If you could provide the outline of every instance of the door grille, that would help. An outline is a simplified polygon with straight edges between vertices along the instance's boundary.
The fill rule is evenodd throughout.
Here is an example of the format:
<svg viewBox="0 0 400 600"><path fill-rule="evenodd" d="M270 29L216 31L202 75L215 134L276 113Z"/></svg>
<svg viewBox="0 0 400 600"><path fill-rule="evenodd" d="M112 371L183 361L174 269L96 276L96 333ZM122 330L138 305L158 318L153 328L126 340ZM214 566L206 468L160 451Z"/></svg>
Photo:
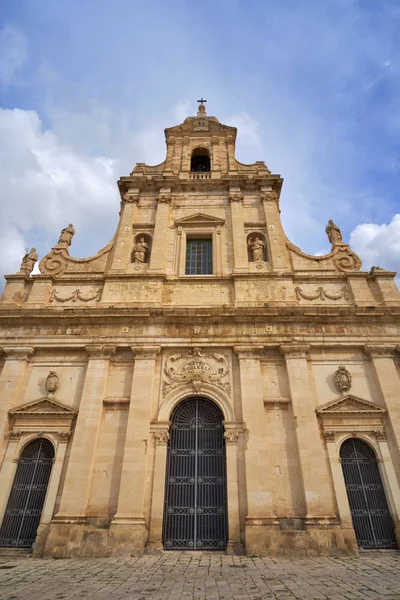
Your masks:
<svg viewBox="0 0 400 600"><path fill-rule="evenodd" d="M352 438L347 440L342 444L340 452L341 461L346 488L351 511L352 519L358 544L362 548L397 548L394 530L394 525L389 510L374 451L365 443L358 439Z"/></svg>
<svg viewBox="0 0 400 600"><path fill-rule="evenodd" d="M222 415L217 406L205 398L195 397L181 402L173 413L167 457L163 531L164 549L225 549L227 541L226 461Z"/></svg>
<svg viewBox="0 0 400 600"><path fill-rule="evenodd" d="M0 547L31 547L35 541L37 529L39 524L53 462L54 449L51 443L45 439L36 439L26 447L19 461L0 531Z"/></svg>

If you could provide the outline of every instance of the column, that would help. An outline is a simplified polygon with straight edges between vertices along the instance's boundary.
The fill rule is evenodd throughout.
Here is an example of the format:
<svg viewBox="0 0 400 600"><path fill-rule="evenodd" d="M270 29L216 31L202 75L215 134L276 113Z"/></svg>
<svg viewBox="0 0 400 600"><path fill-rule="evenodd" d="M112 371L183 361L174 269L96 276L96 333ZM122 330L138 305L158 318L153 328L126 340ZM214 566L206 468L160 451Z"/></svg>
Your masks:
<svg viewBox="0 0 400 600"><path fill-rule="evenodd" d="M319 427L316 414L317 400L314 382L307 360L308 346L300 344L289 344L280 346L282 353L285 357L293 411L296 422L297 441L304 488L307 514L306 519L311 526L315 520L335 519L335 512L328 466L321 441Z"/></svg>
<svg viewBox="0 0 400 600"><path fill-rule="evenodd" d="M115 354L116 348L112 345L93 345L85 347L89 357L79 410L63 491L59 510L54 521L73 523L77 523L85 517L86 509L90 488L92 471L98 433L101 420L108 374L109 360Z"/></svg>
<svg viewBox="0 0 400 600"><path fill-rule="evenodd" d="M154 422L151 427L151 432L155 451L154 458L154 468L152 493L151 512L149 530L149 540L148 547L162 549L162 532L164 505L165 483L167 452L170 422Z"/></svg>
<svg viewBox="0 0 400 600"><path fill-rule="evenodd" d="M243 554L243 547L241 537L239 511L239 496L238 473L238 449L239 437L242 432L242 426L236 423L230 422L224 422L225 431L224 435L226 448L227 489L228 527L228 535L227 554Z"/></svg>
<svg viewBox="0 0 400 600"><path fill-rule="evenodd" d="M26 373L29 359L33 356L34 352L33 347L27 346L4 346L3 351L6 356L6 360L0 376L0 438L1 442L0 447L0 465L6 450L6 443L4 443L4 437L8 427L8 411L12 408L23 403L22 391L22 386Z"/></svg>
<svg viewBox="0 0 400 600"><path fill-rule="evenodd" d="M157 198L158 203L156 216L153 242L148 273L159 274L164 274L165 247L166 235L168 225L169 211L169 207L171 200L171 192L170 188L162 188Z"/></svg>
<svg viewBox="0 0 400 600"><path fill-rule="evenodd" d="M70 434L69 432L60 432L58 435L58 444L56 445L56 451L47 491L40 522L37 533L33 554L34 557L42 557L47 535L53 515L57 495L66 453L67 445Z"/></svg>
<svg viewBox="0 0 400 600"><path fill-rule="evenodd" d="M142 554L145 546L147 530L144 515L144 499L148 456L141 451L143 441L148 439L151 419L154 390L156 359L161 347L155 346L132 347L135 360L123 461L117 513L111 523L109 544L112 549L121 553L131 552Z"/></svg>
<svg viewBox="0 0 400 600"><path fill-rule="evenodd" d="M325 430L324 434L326 442L336 500L341 526L344 531L347 549L352 551L354 554L358 554L358 545L353 526L350 507L349 503L341 464L341 460L339 456L339 445L336 444L336 437L334 432Z"/></svg>
<svg viewBox="0 0 400 600"><path fill-rule="evenodd" d="M239 359L241 395L245 437L245 460L247 503L247 514L245 528L246 548L247 554L259 554L268 549L270 532L266 529L272 529L276 521L273 506L272 474L273 466L270 462L268 448L268 436L263 398L260 359L263 346L236 346L235 351Z"/></svg>
<svg viewBox="0 0 400 600"><path fill-rule="evenodd" d="M287 239L282 227L280 215L279 203L279 199L275 191L270 188L261 187L261 200L263 205L269 240L269 250L270 258L274 271L289 271L291 268L288 250L286 244Z"/></svg>
<svg viewBox="0 0 400 600"><path fill-rule="evenodd" d="M232 230L232 236L234 260L233 269L234 272L248 272L248 260L247 249L245 241L245 237L243 215L243 205L242 207L243 195L238 187L232 188L231 186L229 193L229 199L231 208Z"/></svg>
<svg viewBox="0 0 400 600"><path fill-rule="evenodd" d="M400 380L394 360L395 345L371 345L364 346L365 352L370 358L374 368L378 382L388 413L388 417L395 436L395 441L397 452L400 446Z"/></svg>

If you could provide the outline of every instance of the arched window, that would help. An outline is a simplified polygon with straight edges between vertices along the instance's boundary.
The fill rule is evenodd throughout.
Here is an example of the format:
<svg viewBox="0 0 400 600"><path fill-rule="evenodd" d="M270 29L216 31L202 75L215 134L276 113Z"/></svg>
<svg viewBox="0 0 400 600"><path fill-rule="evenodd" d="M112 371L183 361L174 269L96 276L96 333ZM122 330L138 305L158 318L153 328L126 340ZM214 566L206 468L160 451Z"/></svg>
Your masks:
<svg viewBox="0 0 400 600"><path fill-rule="evenodd" d="M191 172L208 172L211 170L210 155L208 150L204 148L197 148L192 152L191 163Z"/></svg>
<svg viewBox="0 0 400 600"><path fill-rule="evenodd" d="M351 438L344 441L340 449L341 462L353 523L358 545L363 548L397 548L394 532L394 525L389 510L375 454L372 448L360 439Z"/></svg>

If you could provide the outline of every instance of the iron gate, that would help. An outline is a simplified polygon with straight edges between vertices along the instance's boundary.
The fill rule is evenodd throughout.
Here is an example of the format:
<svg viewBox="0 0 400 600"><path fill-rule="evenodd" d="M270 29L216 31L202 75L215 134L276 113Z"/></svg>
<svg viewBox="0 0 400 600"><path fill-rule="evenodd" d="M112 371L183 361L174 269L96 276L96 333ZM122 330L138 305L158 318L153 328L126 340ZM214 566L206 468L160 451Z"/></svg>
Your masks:
<svg viewBox="0 0 400 600"><path fill-rule="evenodd" d="M225 549L227 541L226 461L222 416L218 407L205 398L194 397L180 403L172 413L169 445L167 455L167 461L163 529L163 543L165 549Z"/></svg>
<svg viewBox="0 0 400 600"><path fill-rule="evenodd" d="M35 541L37 529L39 524L53 462L54 452L53 446L47 439L37 439L30 443L24 450L19 461L0 531L0 546L7 547L31 547Z"/></svg>
<svg viewBox="0 0 400 600"><path fill-rule="evenodd" d="M353 523L358 544L362 548L397 548L394 532L394 526L389 512L386 498L374 452L371 447L359 439L352 438L345 441L341 446L340 453L342 467Z"/></svg>

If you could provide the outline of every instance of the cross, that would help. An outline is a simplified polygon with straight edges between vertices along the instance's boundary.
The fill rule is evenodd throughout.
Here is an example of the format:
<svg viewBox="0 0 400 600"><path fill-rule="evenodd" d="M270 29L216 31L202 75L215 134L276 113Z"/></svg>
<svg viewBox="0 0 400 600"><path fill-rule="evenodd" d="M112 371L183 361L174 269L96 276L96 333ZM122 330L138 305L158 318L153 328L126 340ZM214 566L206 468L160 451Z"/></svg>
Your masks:
<svg viewBox="0 0 400 600"><path fill-rule="evenodd" d="M203 98L199 100L197 100L197 102L202 103L208 102L206 101L208 100L204 100Z"/></svg>

